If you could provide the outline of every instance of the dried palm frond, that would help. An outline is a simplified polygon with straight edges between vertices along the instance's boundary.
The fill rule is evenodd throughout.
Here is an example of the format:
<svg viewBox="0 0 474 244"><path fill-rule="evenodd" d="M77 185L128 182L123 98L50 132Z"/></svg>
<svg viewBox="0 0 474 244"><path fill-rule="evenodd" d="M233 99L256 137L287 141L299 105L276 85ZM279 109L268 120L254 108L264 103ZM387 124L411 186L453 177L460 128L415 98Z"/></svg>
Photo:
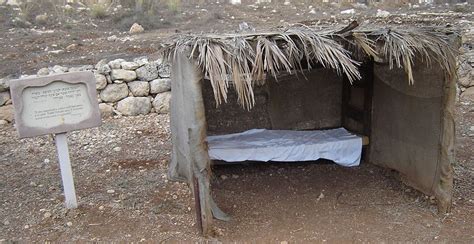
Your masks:
<svg viewBox="0 0 474 244"><path fill-rule="evenodd" d="M228 75L231 71L231 67L227 57L231 53L225 46L225 44L217 40L211 39L202 39L197 42L197 47L199 51L198 58L197 58L199 66L203 69L205 76L209 77L216 101L218 106L222 101L227 102L227 92L229 84L229 79Z"/></svg>
<svg viewBox="0 0 474 244"><path fill-rule="evenodd" d="M409 83L413 85L413 65L416 57L420 57L428 64L435 62L441 66L449 76L454 76L456 64L455 59L456 52L449 44L444 33L430 29L419 29L415 30L405 29L389 29L355 30L357 23L351 23L351 28L343 28L344 32L331 30L316 30L304 25L294 26L284 31L276 32L205 36L187 36L178 38L174 43L165 49L165 56L169 59L178 53L188 53L190 59L195 59L206 77L210 80L217 105L227 101L227 94L230 84L234 87L238 96L238 102L248 109L252 108L255 103L252 85L265 83L265 74L268 73L276 79L279 72L285 71L291 74L298 70L303 71L303 62L309 70L316 62L326 68L334 69L338 74L347 76L350 82L361 78L358 68L359 63L353 59L364 55L379 60L381 56L388 61L390 68L404 68L407 74ZM352 53L343 46L348 46Z"/></svg>
<svg viewBox="0 0 474 244"><path fill-rule="evenodd" d="M270 72L272 76L276 78L278 73L282 70L284 70L291 73L292 67L289 61L284 52L280 49L275 40L270 37L269 38L263 37L258 37L257 40L256 51L256 55L253 72L254 76L257 80L263 80L263 75L265 71Z"/></svg>
<svg viewBox="0 0 474 244"><path fill-rule="evenodd" d="M371 39L364 33L358 33L356 32L351 34L354 41L354 46L358 49L356 50L361 50L365 53L364 54L370 57L375 59L379 59L379 55L375 49L376 49L376 45L375 41Z"/></svg>
<svg viewBox="0 0 474 244"><path fill-rule="evenodd" d="M398 67L399 68L404 68L407 74L409 83L414 84L413 69L414 60L417 56L423 60L427 65L431 65L433 60L442 67L449 76L453 76L455 68L455 57L456 51L451 47L446 39L435 32L431 32L421 29L415 31L403 30L395 30L392 29L376 33L377 38L376 41L383 43L380 51L385 57L388 60L390 68Z"/></svg>
<svg viewBox="0 0 474 244"><path fill-rule="evenodd" d="M234 44L235 48L231 57L232 76L235 89L238 96L238 102L247 108L248 110L252 108L255 102L252 86L252 82L253 78L251 69L256 65L254 65L255 53L246 39L238 37L234 38Z"/></svg>
<svg viewBox="0 0 474 244"><path fill-rule="evenodd" d="M287 30L285 33L292 36L299 41L302 46L302 51L311 70L311 64L315 61L322 65L324 67L333 69L340 75L345 74L351 83L355 80L361 77L357 67L359 63L352 59L349 52L338 42L330 38L331 33L319 33L307 27L295 28Z"/></svg>

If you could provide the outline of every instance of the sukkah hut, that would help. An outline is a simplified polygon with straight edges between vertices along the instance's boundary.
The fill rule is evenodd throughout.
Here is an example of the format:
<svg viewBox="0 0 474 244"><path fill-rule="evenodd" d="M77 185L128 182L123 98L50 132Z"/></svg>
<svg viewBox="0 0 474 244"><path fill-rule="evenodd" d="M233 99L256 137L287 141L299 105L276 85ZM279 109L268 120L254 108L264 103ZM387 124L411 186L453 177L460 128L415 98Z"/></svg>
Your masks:
<svg viewBox="0 0 474 244"><path fill-rule="evenodd" d="M208 233L214 218L224 220L230 218L218 208L211 195L212 164L216 159L219 163L246 161L275 161L279 162L329 160L344 166L357 166L361 161L393 169L399 172L404 182L426 194L436 196L439 212L444 213L450 210L452 195L455 127L453 117L456 89L455 77L457 34L447 28L433 27L360 27L354 22L342 28L323 28L295 25L284 30L255 33L191 35L177 37L174 43L166 48L165 54L171 64L172 92L171 108L172 160L169 166L169 176L173 179L187 181L195 196L197 222L204 234Z"/></svg>

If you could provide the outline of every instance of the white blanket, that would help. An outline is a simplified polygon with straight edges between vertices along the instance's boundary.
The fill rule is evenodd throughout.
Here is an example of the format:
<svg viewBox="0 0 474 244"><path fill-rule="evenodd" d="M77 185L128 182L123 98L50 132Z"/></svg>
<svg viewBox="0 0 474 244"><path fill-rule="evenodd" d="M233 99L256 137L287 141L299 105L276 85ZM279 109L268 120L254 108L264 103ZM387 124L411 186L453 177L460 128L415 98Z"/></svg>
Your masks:
<svg viewBox="0 0 474 244"><path fill-rule="evenodd" d="M214 160L221 160L229 162L252 161L272 161L281 162L304 161L313 161L319 159L326 159L331 160L340 165L349 167L354 166L358 166L360 163L362 148L362 138L353 134L342 128L327 130L305 131L277 130L254 129L239 133L224 135L212 136L208 136L209 152L210 158Z"/></svg>

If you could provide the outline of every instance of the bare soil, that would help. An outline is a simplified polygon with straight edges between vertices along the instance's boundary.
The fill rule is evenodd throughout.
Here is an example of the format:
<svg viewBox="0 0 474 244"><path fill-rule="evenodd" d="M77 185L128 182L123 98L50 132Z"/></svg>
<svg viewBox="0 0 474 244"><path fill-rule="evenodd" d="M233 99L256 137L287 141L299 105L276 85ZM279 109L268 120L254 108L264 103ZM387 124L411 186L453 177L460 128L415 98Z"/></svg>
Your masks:
<svg viewBox="0 0 474 244"><path fill-rule="evenodd" d="M165 177L171 149L168 115L152 115L105 120L102 127L69 133L69 144L80 207L74 210L65 210L58 164L55 153L53 138L48 136L19 140L13 126L0 127L0 197L0 240L31 241L191 241L206 240L200 236L194 223L194 213L192 196L186 184L168 181ZM462 133L474 116L474 111L465 105L458 113L464 113L466 120L457 121L459 130L457 152L455 198L452 213L445 216L438 216L434 202L430 198L403 184L394 172L365 163L355 168L345 168L323 161L308 163L279 163L265 164L253 163L225 166L214 166L213 194L223 210L232 215L233 219L229 222L216 221L216 237L207 240L234 241L311 241L347 242L386 241L443 241L465 243L474 242L474 168L472 148L474 138Z"/></svg>
<svg viewBox="0 0 474 244"><path fill-rule="evenodd" d="M472 104L458 103L457 108L457 133L454 200L452 213L444 216L437 215L434 200L403 184L395 172L365 163L355 168L343 168L324 161L308 163L274 164L253 163L225 166L215 166L212 184L213 194L220 207L234 218L228 222L215 221L215 237L204 238L200 236L194 223L193 198L186 184L166 180L167 164L170 160L171 146L168 115L153 115L105 119L101 127L68 133L69 145L80 208L73 210L65 210L60 176L53 137L47 136L19 140L13 125L0 126L0 242L74 241L171 242L175 241L302 242L439 242L474 243L474 133L469 128L474 125L474 110ZM217 4L209 6L184 6L180 13L163 15L169 24L138 35L130 35L110 17L99 21L82 14L73 26L67 28L56 23L36 28L14 28L8 22L12 15L9 9L1 9L0 19L4 25L0 27L0 76L32 74L41 68L58 64L67 66L93 64L103 58L125 58L145 55L156 57L161 44L177 33L208 31L237 31L239 22L246 21L257 29L309 20L329 25L348 22L350 18L337 15L340 10L322 9L316 15L308 14L308 6L298 4L295 9L279 4L256 10L247 6L231 6L227 4ZM470 17L461 14L445 18L433 17L408 20L414 23L429 22L457 23ZM367 16L377 10L360 10L359 21L372 20ZM106 39L111 35L132 40L111 42ZM323 10L338 16L333 18L322 15ZM58 54L49 53L52 50L65 50ZM394 17L383 21L399 21ZM413 10L393 10L409 13Z"/></svg>

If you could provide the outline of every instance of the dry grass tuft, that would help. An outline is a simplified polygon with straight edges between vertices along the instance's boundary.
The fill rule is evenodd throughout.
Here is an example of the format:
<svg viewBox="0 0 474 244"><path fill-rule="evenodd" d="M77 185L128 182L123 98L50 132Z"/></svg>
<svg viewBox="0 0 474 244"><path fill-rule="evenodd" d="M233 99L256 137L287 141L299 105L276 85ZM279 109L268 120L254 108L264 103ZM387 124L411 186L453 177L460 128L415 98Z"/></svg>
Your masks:
<svg viewBox="0 0 474 244"><path fill-rule="evenodd" d="M107 8L108 7L103 4L92 4L90 8L90 13L92 17L99 19L103 19L107 17L108 15Z"/></svg>

